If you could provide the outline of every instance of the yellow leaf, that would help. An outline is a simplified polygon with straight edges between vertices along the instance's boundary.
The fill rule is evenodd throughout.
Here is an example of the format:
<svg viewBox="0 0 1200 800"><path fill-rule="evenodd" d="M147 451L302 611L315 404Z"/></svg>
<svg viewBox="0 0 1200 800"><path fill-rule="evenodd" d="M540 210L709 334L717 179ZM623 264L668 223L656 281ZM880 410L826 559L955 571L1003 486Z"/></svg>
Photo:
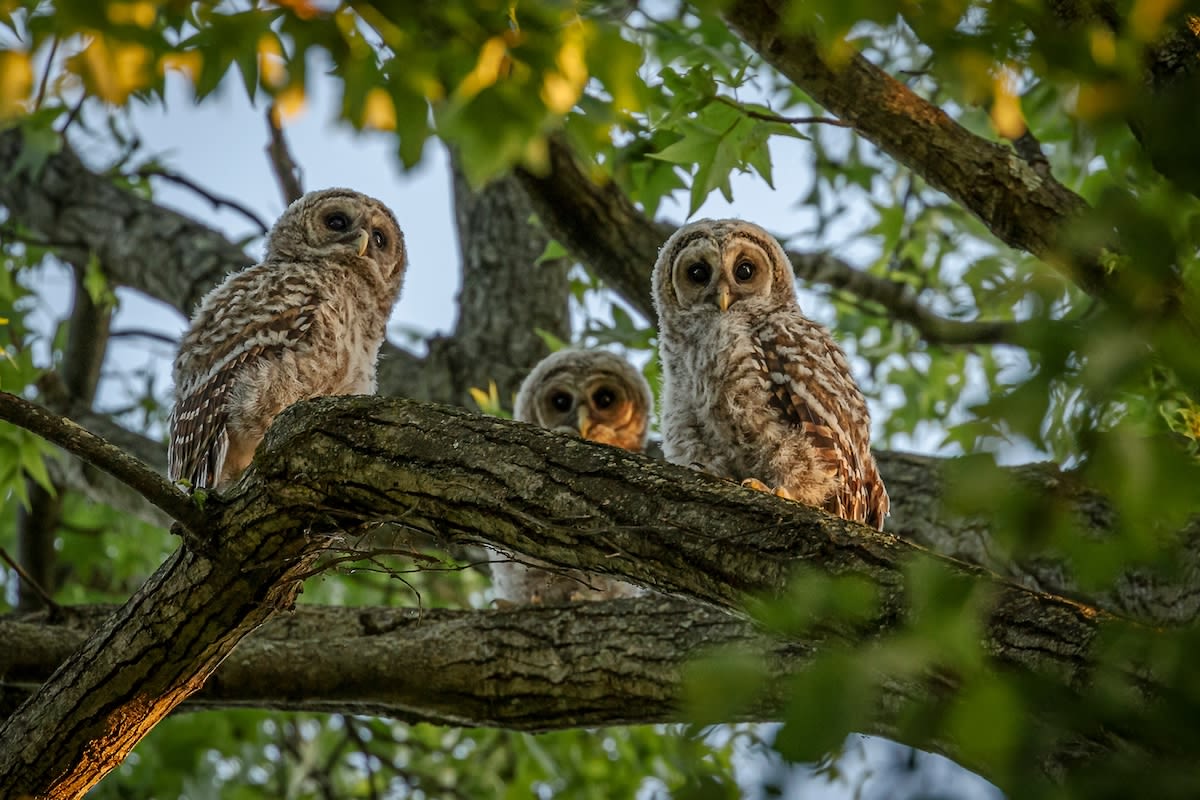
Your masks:
<svg viewBox="0 0 1200 800"><path fill-rule="evenodd" d="M998 134L1004 138L1015 139L1021 136L1026 130L1026 125L1020 105L1020 100L1015 91L1015 77L1008 69L1000 71L995 77L991 115L993 124Z"/></svg>
<svg viewBox="0 0 1200 800"><path fill-rule="evenodd" d="M1117 49L1115 37L1110 29L1100 26L1094 26L1090 32L1090 52L1096 64L1109 67L1115 63L1117 56Z"/></svg>
<svg viewBox="0 0 1200 800"><path fill-rule="evenodd" d="M484 391L476 387L470 387L468 391L474 401L481 410L485 408L489 403L489 395Z"/></svg>
<svg viewBox="0 0 1200 800"><path fill-rule="evenodd" d="M386 90L377 87L370 90L366 95L362 122L364 127L373 128L379 130L394 130L396 126L396 116L394 102Z"/></svg>
<svg viewBox="0 0 1200 800"><path fill-rule="evenodd" d="M285 85L287 79L282 50L278 38L272 33L266 33L259 38L257 48L258 67L264 86L275 88Z"/></svg>
<svg viewBox="0 0 1200 800"><path fill-rule="evenodd" d="M544 79L541 96L548 109L557 114L564 114L570 111L581 95L588 78L588 71L585 58L585 29L581 23L569 26L564 33L564 42L556 56L557 71L547 73Z"/></svg>
<svg viewBox="0 0 1200 800"><path fill-rule="evenodd" d="M151 61L149 49L138 44L108 40L102 36L96 35L84 50L70 60L71 68L83 77L85 81L97 96L116 105L123 104L133 92L146 86Z"/></svg>
<svg viewBox="0 0 1200 800"><path fill-rule="evenodd" d="M156 17L156 4L145 0L139 0L135 2L120 2L112 3L107 6L106 11L109 21L116 25L129 24L144 28L149 28L154 24Z"/></svg>
<svg viewBox="0 0 1200 800"><path fill-rule="evenodd" d="M5 50L0 52L0 120L15 116L24 111L24 103L29 97L32 89L33 75L29 54L19 51Z"/></svg>
<svg viewBox="0 0 1200 800"><path fill-rule="evenodd" d="M306 111L306 96L302 86L291 86L276 94L272 112L273 117L276 124L283 125L296 119Z"/></svg>
<svg viewBox="0 0 1200 800"><path fill-rule="evenodd" d="M203 63L203 56L198 49L184 52L164 54L159 60L158 66L160 74L165 75L168 70L175 70L181 72L194 83L200 73Z"/></svg>
<svg viewBox="0 0 1200 800"><path fill-rule="evenodd" d="M459 100L467 101L496 82L504 70L507 60L507 46L504 36L494 36L489 39L481 49L476 65L460 83L455 93Z"/></svg>

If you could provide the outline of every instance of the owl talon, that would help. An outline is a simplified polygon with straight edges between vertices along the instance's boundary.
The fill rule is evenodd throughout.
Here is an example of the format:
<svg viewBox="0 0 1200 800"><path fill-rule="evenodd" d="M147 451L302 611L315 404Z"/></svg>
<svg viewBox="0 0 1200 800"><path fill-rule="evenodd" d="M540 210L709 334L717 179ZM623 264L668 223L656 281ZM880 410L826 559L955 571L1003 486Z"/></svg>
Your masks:
<svg viewBox="0 0 1200 800"><path fill-rule="evenodd" d="M739 483L742 487L768 493L772 493L772 489L761 481L755 478L746 478Z"/></svg>
<svg viewBox="0 0 1200 800"><path fill-rule="evenodd" d="M741 487L749 488L754 490L773 494L783 499L792 500L796 499L789 490L782 486L772 488L756 478L746 478L740 482Z"/></svg>

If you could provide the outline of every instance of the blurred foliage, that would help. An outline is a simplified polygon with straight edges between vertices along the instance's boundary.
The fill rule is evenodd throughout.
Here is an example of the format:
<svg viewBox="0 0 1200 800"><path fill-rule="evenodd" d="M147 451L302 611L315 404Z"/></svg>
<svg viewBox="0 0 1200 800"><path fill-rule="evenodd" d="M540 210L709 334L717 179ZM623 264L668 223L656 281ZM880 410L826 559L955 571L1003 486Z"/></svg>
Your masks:
<svg viewBox="0 0 1200 800"><path fill-rule="evenodd" d="M786 24L812 35L834 63L858 51L977 135L1000 142L1032 131L1054 177L1094 206L1071 235L1106 248L1120 291L1103 304L1038 260L998 245L979 220L848 130L821 122L824 111L741 43L719 16L719 3L453 0L437 3L345 2L181 2L177 0L0 0L0 123L21 125L25 146L16 169L36 176L69 129L85 126L79 107L113 109L108 130L87 130L117 151L108 172L123 187L150 194L131 162L158 163L120 123L121 106L164 103L167 80L181 78L199 104L232 81L255 102L272 102L284 123L302 108L315 80L336 81L342 118L355 128L393 131L398 162L415 167L433 136L456 146L471 181L479 183L516 164L543 167L546 134L562 129L599 180L615 180L649 216L675 200L694 213L716 192L729 201L751 180L771 184L781 154L813 164L811 179L775 195L796 211L788 245L835 252L869 275L904 286L930 311L950 321L1019 320L1021 345L947 344L921 335L883 304L815 285L801 295L807 313L835 328L874 407L878 442L965 455L945 487L950 511L989 519L997 556L1016 560L1067 556L1082 591L1104 589L1135 565L1145 575L1179 578L1190 558L1178 533L1197 512L1200 362L1188 331L1138 318L1170 289L1183 317L1196 318L1200 204L1188 179L1200 162L1186 140L1196 129L1183 114L1169 136L1146 117L1146 48L1195 10L1191 4L1120 0L1071 25L1054 16L1074 4L972 0L792 2ZM1101 740L1144 700L1117 669L1101 667L1088 693L1069 696L1028 676L996 672L979 646L986 592L924 560L908 576L912 623L886 637L866 635L881 606L871 586L806 572L784 597L749 604L757 620L779 635L828 637L809 668L790 682L784 723L769 739L777 758L818 764L816 774L835 780L849 731L880 729L881 706L889 706L888 730L904 742L936 749L955 742L954 754L1016 797L1190 797L1200 793L1197 770L1143 753L1060 768L1052 784L1035 754L1054 748L1047 717ZM635 728L531 736L404 725L377 719L238 711L179 715L161 724L95 797L737 797L732 756L750 731ZM63 602L121 601L176 545L170 535L69 495L56 545L62 567L56 596ZM33 395L45 369L61 360L62 336L27 324L38 303L28 276L53 266L52 246L0 220L0 389ZM417 567L346 564L308 583L303 602L481 606L490 602L487 578L448 555ZM1197 750L1197 632L1157 628L1103 646L1111 664L1134 655L1173 690L1151 739ZM581 265L571 274L577 343L625 349L658 384L654 331ZM717 723L764 692L764 664L726 652L694 666L688 701L698 723ZM1034 493L996 464L1044 458L1075 469L1074 480L1105 495L1104 537L1089 536L1064 498ZM11 543L28 476L47 486L46 446L28 434L0 424L0 545ZM109 377L138 384L121 420L159 436L162 392L149 374ZM95 268L86 271L92 296L110 302L111 291ZM475 395L483 411L504 413L493 385ZM932 684L954 689L899 698L896 686ZM1166 153L1181 170L1175 183L1155 171ZM334 65L332 77L309 73L318 52ZM952 796L949 779L910 796ZM14 576L4 572L5 599L15 598ZM1126 122L1141 118L1145 149ZM566 254L552 245L541 260Z"/></svg>

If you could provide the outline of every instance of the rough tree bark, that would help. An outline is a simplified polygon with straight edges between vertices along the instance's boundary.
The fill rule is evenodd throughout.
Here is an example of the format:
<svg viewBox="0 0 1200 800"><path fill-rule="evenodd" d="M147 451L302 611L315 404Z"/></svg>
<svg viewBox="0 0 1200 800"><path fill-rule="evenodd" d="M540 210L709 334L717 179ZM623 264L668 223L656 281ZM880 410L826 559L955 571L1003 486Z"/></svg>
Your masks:
<svg viewBox="0 0 1200 800"><path fill-rule="evenodd" d="M548 241L544 232L529 223L533 211L522 187L511 177L500 178L477 191L471 189L452 155L454 199L461 260L462 288L458 300L458 315L452 336L435 338L428 342L428 355L418 363L407 359L395 368L389 368L390 352L381 365L379 393L474 407L469 391L473 387L486 390L490 381L495 381L502 404L508 408L523 376L550 351L535 331L542 329L563 340L570 340L567 264L565 259L536 264Z"/></svg>
<svg viewBox="0 0 1200 800"><path fill-rule="evenodd" d="M447 541L494 544L557 564L609 572L719 607L734 608L746 591L778 591L798 564L840 575L856 575L877 587L881 606L872 631L831 629L829 636L853 638L889 630L907 617L903 567L909 560L936 558L907 542L631 455L492 420L398 401L338 400L309 404L284 414L248 477L194 519L183 546L129 602L90 634L84 643L0 729L0 792L77 797L117 762L158 719L196 690L242 637L290 601L315 558L339 541L340 531L385 517ZM1030 172L1007 149L971 136L860 59L841 72L829 70L806 39L776 37L773 1L732 6L728 18L763 55L869 138L977 214L1002 240L1050 259L1059 255L1060 225L1083 209L1082 201L1051 180ZM214 232L125 192L88 170L69 150L51 156L37 176L20 173L0 185L0 202L20 224L68 257L96 255L113 281L135 287L186 311L224 273L250 262L243 252ZM672 626L673 655L687 654L696 640L755 642L781 671L803 664L807 645L766 640L724 611L658 599L635 604L621 626L604 607L430 616L430 629L379 611L358 612L359 631L387 625L413 642L443 634L451 643L482 638L496 647L549 626L568 643L607 630L624 635L640 630L647 653L661 656L662 625ZM1088 680L1097 633L1127 624L1086 604L1031 591L962 564L938 562L993 593L985 644L996 665L1042 675L1070 691ZM424 707L402 693L383 701L399 715L459 722L505 720L516 728L629 721L629 707L591 707L611 665L574 684L576 702L524 720L481 690L459 706L433 699ZM488 248L513 228L502 224L475 239L464 233L464 262L477 264L457 333L486 349L498 332L488 304L510 285L487 273L500 261ZM519 374L440 373L423 394L429 361L391 347L385 355L382 382L412 395L454 397L494 376L511 386ZM897 531L986 562L986 531L971 521L944 521L927 507L911 510ZM614 284L644 307L651 254L670 230L642 220L626 249L632 260L613 266ZM1191 618L1196 593L1145 600L1139 591L1116 587L1112 606L1168 618ZM513 180L476 199L460 197L460 214L483 221L523 202ZM911 496L928 504L937 493L935 460L908 462ZM804 271L854 291L863 285L846 266L817 257ZM297 653L270 634L228 664L249 673L265 654ZM1090 254L1064 268L1087 289L1103 294L1110 286ZM507 674L515 686L563 682L563 667L548 654L544 669ZM666 682L646 680L646 696L652 715L676 713ZM0 132L0 173L9 174L23 147L19 131ZM546 184L521 176L556 237L567 223L553 221ZM53 636L57 632L13 618L0 621L0 635ZM603 255L604 242L559 236L588 262ZM237 691L238 679L217 677L211 695ZM578 216L611 214L619 199L610 207L567 209ZM1095 511L1096 497L1068 497L1084 511ZM445 680L470 680L484 674L446 670ZM1053 587L1064 578L1015 571ZM541 305L548 327L566 319ZM878 107L856 112L866 96L879 99ZM505 342L532 359L537 347ZM466 656L489 665L485 650ZM439 642L448 666L456 654ZM436 362L456 360L449 349Z"/></svg>
<svg viewBox="0 0 1200 800"><path fill-rule="evenodd" d="M102 777L160 717L195 692L240 639L290 601L317 554L336 548L361 525L388 521L452 543L489 544L558 565L609 573L723 608L736 609L748 593L779 593L799 567L865 580L876 589L879 610L867 624L830 621L821 638L852 641L893 629L909 617L905 577L913 559L929 559L986 589L989 599L984 646L997 666L1027 671L1072 691L1088 682L1097 635L1122 631L1130 624L1093 607L1016 586L979 569L934 555L906 541L675 466L523 425L442 407L378 398L326 398L295 405L279 417L245 476L223 496L211 496L197 518L189 520L185 544L0 729L0 792L76 798ZM1145 690L1154 694L1153 675L1138 676Z"/></svg>

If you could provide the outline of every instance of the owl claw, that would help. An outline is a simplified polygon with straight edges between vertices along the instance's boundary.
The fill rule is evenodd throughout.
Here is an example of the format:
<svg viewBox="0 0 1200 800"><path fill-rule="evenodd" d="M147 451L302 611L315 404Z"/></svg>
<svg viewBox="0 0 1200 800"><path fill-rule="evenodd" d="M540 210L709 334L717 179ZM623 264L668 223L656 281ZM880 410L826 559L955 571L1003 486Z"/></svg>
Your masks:
<svg viewBox="0 0 1200 800"><path fill-rule="evenodd" d="M784 499L795 500L795 498L784 486L772 487L755 478L747 478L741 481L741 486L755 490L773 494Z"/></svg>

